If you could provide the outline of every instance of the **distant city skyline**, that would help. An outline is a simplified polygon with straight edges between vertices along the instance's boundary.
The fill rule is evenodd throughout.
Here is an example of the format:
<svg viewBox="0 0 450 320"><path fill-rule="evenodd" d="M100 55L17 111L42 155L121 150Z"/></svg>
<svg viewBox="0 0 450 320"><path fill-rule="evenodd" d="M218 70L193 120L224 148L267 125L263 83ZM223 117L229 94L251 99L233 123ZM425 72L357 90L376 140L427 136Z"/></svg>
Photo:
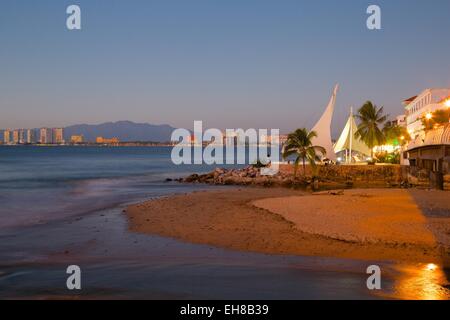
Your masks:
<svg viewBox="0 0 450 320"><path fill-rule="evenodd" d="M402 100L420 93L425 88L450 88L449 0L437 0L432 3L422 0L377 1L373 3L361 0L340 2L328 0L316 1L208 1L204 0L188 1L76 1L82 10L83 29L72 32L65 29L66 7L73 2L44 0L32 6L26 2L4 0L0 13L0 31L2 70L0 81L0 129L65 127L76 124L95 124L125 120L141 123L162 124L191 129L194 120L202 120L207 127L222 128L278 128L285 133L299 127L311 128L323 112L335 83L340 83L332 132L335 139L348 117L350 106L355 110L368 99L385 109L393 118L404 112ZM378 4L382 11L382 30L372 32L366 28L366 10L369 4Z"/></svg>
<svg viewBox="0 0 450 320"><path fill-rule="evenodd" d="M38 143L43 144L64 144L64 128L27 128L16 128L14 129L9 129L1 130L0 135L2 144L12 144L16 145L21 144L34 144Z"/></svg>

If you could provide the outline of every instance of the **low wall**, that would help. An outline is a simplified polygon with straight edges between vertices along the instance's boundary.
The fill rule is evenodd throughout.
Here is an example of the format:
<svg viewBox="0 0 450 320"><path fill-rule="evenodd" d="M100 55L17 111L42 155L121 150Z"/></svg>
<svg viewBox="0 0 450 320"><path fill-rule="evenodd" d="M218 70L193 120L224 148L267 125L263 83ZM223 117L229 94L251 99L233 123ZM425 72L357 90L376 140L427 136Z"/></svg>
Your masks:
<svg viewBox="0 0 450 320"><path fill-rule="evenodd" d="M191 183L202 183L220 185L246 185L296 187L305 187L310 186L314 189L325 188L369 187L407 187L414 186L428 188L432 185L428 175L418 174L413 172L412 167L397 165L340 165L318 166L316 175L317 179L312 179L311 167L306 165L306 175L303 175L303 166L299 167L298 175L294 178L294 166L284 164L279 166L279 171L276 175L270 176L262 176L260 170L252 166L240 169L229 169L217 168L213 171L205 174L193 174L184 178L177 179L177 181ZM444 188L448 190L450 184L450 176L443 176Z"/></svg>
<svg viewBox="0 0 450 320"><path fill-rule="evenodd" d="M327 180L337 182L342 182L365 183L372 184L376 183L381 184L399 184L407 180L408 176L408 167L399 165L331 165L329 166L317 166L318 174L321 180ZM280 172L286 174L294 174L294 166L285 164L280 166ZM306 167L306 175L311 177L312 173L311 167L308 164ZM298 174L303 174L303 168L301 164L298 168Z"/></svg>

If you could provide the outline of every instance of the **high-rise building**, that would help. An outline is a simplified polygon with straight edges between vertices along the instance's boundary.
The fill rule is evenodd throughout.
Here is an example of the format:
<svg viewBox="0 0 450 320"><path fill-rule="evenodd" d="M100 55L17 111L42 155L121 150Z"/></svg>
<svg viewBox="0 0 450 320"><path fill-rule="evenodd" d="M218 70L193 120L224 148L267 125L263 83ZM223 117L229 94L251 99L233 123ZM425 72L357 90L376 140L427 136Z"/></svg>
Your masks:
<svg viewBox="0 0 450 320"><path fill-rule="evenodd" d="M29 129L27 130L26 131L26 143L31 144L35 143L36 141L35 135L35 131L33 129Z"/></svg>
<svg viewBox="0 0 450 320"><path fill-rule="evenodd" d="M55 128L53 129L52 130L52 143L57 144L62 144L64 143L64 139L63 130L62 128Z"/></svg>
<svg viewBox="0 0 450 320"><path fill-rule="evenodd" d="M39 137L39 141L42 145L43 144L47 143L47 130L46 128L42 128L38 131L40 132Z"/></svg>
<svg viewBox="0 0 450 320"><path fill-rule="evenodd" d="M19 130L14 130L13 133L13 138L12 140L13 144L19 144Z"/></svg>
<svg viewBox="0 0 450 320"><path fill-rule="evenodd" d="M26 130L22 129L17 130L19 131L19 144L25 144L26 142L25 131Z"/></svg>
<svg viewBox="0 0 450 320"><path fill-rule="evenodd" d="M41 128L40 131L40 140L39 140L41 144L50 144L53 142L52 137L52 130L47 128Z"/></svg>
<svg viewBox="0 0 450 320"><path fill-rule="evenodd" d="M11 130L7 129L8 130L4 130L4 144L9 144L11 141Z"/></svg>

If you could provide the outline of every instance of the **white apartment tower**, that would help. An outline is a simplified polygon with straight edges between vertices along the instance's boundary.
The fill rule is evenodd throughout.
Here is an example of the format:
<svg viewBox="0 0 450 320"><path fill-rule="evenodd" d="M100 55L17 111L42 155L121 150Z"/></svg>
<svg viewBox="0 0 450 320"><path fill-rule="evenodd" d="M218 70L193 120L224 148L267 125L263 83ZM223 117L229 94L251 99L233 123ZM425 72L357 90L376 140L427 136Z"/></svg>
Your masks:
<svg viewBox="0 0 450 320"><path fill-rule="evenodd" d="M55 128L53 129L52 130L52 142L55 144L63 144L64 142L64 138L63 129L61 128Z"/></svg>
<svg viewBox="0 0 450 320"><path fill-rule="evenodd" d="M7 129L8 130L4 130L4 136L3 139L4 137L3 141L4 139L4 144L10 144L11 140L11 130Z"/></svg>
<svg viewBox="0 0 450 320"><path fill-rule="evenodd" d="M40 138L39 140L41 144L50 144L53 142L52 135L52 130L47 128L41 128L40 131Z"/></svg>
<svg viewBox="0 0 450 320"><path fill-rule="evenodd" d="M32 129L27 129L26 132L26 143L31 144L35 143L36 141L35 135L35 131Z"/></svg>

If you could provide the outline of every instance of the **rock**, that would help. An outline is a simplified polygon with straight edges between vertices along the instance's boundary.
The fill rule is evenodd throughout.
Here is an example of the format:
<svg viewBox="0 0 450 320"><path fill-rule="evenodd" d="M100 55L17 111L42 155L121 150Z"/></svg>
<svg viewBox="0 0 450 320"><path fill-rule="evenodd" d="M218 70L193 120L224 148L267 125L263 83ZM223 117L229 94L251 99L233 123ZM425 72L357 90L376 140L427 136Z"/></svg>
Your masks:
<svg viewBox="0 0 450 320"><path fill-rule="evenodd" d="M283 178L280 180L280 184L285 187L290 187L294 184L293 183L292 179L288 178Z"/></svg>
<svg viewBox="0 0 450 320"><path fill-rule="evenodd" d="M213 174L212 172L207 174L201 175L197 178L197 181L201 183L206 183L206 182L214 179L214 172Z"/></svg>
<svg viewBox="0 0 450 320"><path fill-rule="evenodd" d="M189 176L184 179L184 181L189 183L196 182L198 181L199 177L199 175L197 174L193 174Z"/></svg>
<svg viewBox="0 0 450 320"><path fill-rule="evenodd" d="M240 179L232 176L230 176L223 179L223 184L226 185L237 185L241 184L240 181Z"/></svg>
<svg viewBox="0 0 450 320"><path fill-rule="evenodd" d="M242 185L250 185L252 183L253 179L249 177L245 177L241 179Z"/></svg>
<svg viewBox="0 0 450 320"><path fill-rule="evenodd" d="M385 167L353 166L320 166L317 174L319 178L311 177L311 172L307 172L309 176L303 176L300 170L298 176L294 178L292 168L287 169L280 166L280 172L273 176L262 176L259 169L252 166L247 166L240 169L235 169L215 168L212 172L200 175L194 174L187 177L174 180L189 183L201 183L221 185L250 185L267 186L298 187L305 187L309 185L314 189L324 185L339 188L374 183L382 184L383 183L387 186L394 186L409 187L413 184L416 185L426 181L421 173L416 177L410 176L406 179L406 173L402 176L400 167L387 166ZM450 181L450 175L446 175L445 179ZM448 188L449 181L446 186ZM168 179L165 181L172 181Z"/></svg>
<svg viewBox="0 0 450 320"><path fill-rule="evenodd" d="M260 176L253 179L253 184L257 185L264 186L269 184L269 178L266 176Z"/></svg>

